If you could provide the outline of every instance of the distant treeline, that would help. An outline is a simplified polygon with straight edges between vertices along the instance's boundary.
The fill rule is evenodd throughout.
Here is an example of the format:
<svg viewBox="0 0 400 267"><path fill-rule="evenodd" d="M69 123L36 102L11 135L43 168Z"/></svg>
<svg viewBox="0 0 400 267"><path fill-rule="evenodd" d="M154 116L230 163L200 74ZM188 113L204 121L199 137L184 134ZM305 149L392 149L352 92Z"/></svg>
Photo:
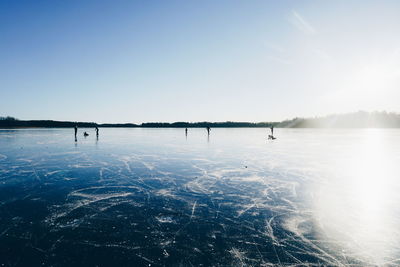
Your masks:
<svg viewBox="0 0 400 267"><path fill-rule="evenodd" d="M139 126L141 127L158 128L166 127L171 128L193 128L214 127L212 128L224 127L229 128L229 127L233 128L246 127L269 127L274 126L274 127L280 123L278 122L261 122L257 123L243 122L234 122L228 121L226 122L196 122L192 123L186 122L162 123L143 123Z"/></svg>
<svg viewBox="0 0 400 267"><path fill-rule="evenodd" d="M280 122L260 122L256 123L246 122L180 122L169 123L153 122L138 124L129 123L121 124L99 124L92 122L77 122L63 121L41 120L21 120L11 117L0 117L0 128L15 128L19 127L24 128L32 127L49 128L67 128L76 126L81 127L118 127L131 128L135 127L156 128L197 128L210 127L214 128L223 127L229 128L250 127L264 127L293 128L400 128L400 114L383 112L367 112L362 111L354 113L331 115L323 117L307 118L297 118Z"/></svg>
<svg viewBox="0 0 400 267"><path fill-rule="evenodd" d="M11 117L0 117L0 128L18 128L16 127L27 128L31 127L34 128L71 128L75 126L80 127L136 127L140 126L135 124L130 123L122 124L99 124L92 122L76 122L64 121L42 120L19 120L15 118Z"/></svg>
<svg viewBox="0 0 400 267"><path fill-rule="evenodd" d="M360 111L355 113L339 114L331 115L323 117L307 118L296 118L292 120L288 120L280 123L278 127L297 128L400 128L400 114L396 113L380 112L370 112Z"/></svg>
<svg viewBox="0 0 400 267"><path fill-rule="evenodd" d="M186 128L217 127L269 127L273 125L277 125L279 123L267 123L231 122L197 122L193 123L185 122L163 123L155 122L149 123L135 124L131 123L121 124L99 124L92 122L77 122L63 121L41 120L19 120L12 117L0 117L0 127L5 128L12 127L10 128L21 127L28 128L28 127L51 128L71 128L75 126L80 127L118 127L131 128L135 127L156 128Z"/></svg>

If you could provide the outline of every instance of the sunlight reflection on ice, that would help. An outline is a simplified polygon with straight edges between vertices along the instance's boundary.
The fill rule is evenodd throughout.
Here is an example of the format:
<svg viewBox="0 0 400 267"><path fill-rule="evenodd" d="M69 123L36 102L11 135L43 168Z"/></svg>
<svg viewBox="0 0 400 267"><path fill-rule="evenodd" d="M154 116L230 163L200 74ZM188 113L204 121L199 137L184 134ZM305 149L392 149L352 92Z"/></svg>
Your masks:
<svg viewBox="0 0 400 267"><path fill-rule="evenodd" d="M365 130L357 147L343 154L339 154L336 164L324 183L319 186L318 195L315 201L317 220L322 230L321 234L334 239L339 242L343 250L349 251L359 257L373 264L390 264L393 257L393 248L399 248L399 211L398 183L393 154L390 153L390 146L381 130Z"/></svg>

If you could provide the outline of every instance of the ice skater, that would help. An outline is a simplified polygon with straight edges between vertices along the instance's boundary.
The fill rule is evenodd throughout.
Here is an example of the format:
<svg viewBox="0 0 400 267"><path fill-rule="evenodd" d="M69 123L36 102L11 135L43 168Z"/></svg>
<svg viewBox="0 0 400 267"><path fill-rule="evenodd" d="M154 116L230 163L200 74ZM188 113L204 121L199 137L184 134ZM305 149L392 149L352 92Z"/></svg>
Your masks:
<svg viewBox="0 0 400 267"><path fill-rule="evenodd" d="M97 138L99 135L99 130L97 126L95 128Z"/></svg>
<svg viewBox="0 0 400 267"><path fill-rule="evenodd" d="M77 131L78 129L76 124L74 127L75 136L75 140L77 136Z"/></svg>
<svg viewBox="0 0 400 267"><path fill-rule="evenodd" d="M186 129L185 127L185 135L187 138L188 131L187 127Z"/></svg>
<svg viewBox="0 0 400 267"><path fill-rule="evenodd" d="M271 134L269 136L268 134L268 139L275 140L276 139L273 134L274 127L271 125L270 130L271 130Z"/></svg>
<svg viewBox="0 0 400 267"><path fill-rule="evenodd" d="M86 137L90 135L85 131L83 135L85 136L83 137Z"/></svg>
<svg viewBox="0 0 400 267"><path fill-rule="evenodd" d="M208 135L210 135L210 132L211 128L207 126L206 128L207 130Z"/></svg>

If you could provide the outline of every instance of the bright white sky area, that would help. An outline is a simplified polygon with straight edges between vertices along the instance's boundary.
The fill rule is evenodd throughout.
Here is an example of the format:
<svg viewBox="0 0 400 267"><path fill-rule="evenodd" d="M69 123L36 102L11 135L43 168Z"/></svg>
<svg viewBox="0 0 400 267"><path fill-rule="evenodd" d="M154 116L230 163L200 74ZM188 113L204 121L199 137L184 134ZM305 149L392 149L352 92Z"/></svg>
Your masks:
<svg viewBox="0 0 400 267"><path fill-rule="evenodd" d="M400 1L140 1L0 1L0 116L10 115L22 119L43 119L104 122L193 121L276 121L298 117L320 116L333 113L382 110L399 112L400 84Z"/></svg>

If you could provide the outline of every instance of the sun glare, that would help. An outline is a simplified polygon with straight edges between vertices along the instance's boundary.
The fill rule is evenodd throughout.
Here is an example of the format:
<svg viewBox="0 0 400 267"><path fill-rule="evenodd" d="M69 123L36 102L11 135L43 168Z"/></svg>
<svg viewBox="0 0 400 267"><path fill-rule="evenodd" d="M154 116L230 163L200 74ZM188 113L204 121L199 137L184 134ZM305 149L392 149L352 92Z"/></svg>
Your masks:
<svg viewBox="0 0 400 267"><path fill-rule="evenodd" d="M393 239L394 233L398 231L396 218L394 214L397 195L395 190L397 186L392 162L385 145L381 130L369 129L364 132L363 140L359 140L359 148L355 151L350 152L348 156L338 161L340 166L335 167L336 173L332 176L333 181L321 189L317 206L318 218L323 230L323 234L337 240L345 241L343 246L353 254L378 264L385 264L391 253L391 249L397 241Z"/></svg>
<svg viewBox="0 0 400 267"><path fill-rule="evenodd" d="M394 67L387 64L370 64L372 65L367 65L359 69L356 73L354 79L354 85L356 89L363 93L367 94L371 96L376 96L376 94L383 94L390 87L393 82L393 80L398 74Z"/></svg>

